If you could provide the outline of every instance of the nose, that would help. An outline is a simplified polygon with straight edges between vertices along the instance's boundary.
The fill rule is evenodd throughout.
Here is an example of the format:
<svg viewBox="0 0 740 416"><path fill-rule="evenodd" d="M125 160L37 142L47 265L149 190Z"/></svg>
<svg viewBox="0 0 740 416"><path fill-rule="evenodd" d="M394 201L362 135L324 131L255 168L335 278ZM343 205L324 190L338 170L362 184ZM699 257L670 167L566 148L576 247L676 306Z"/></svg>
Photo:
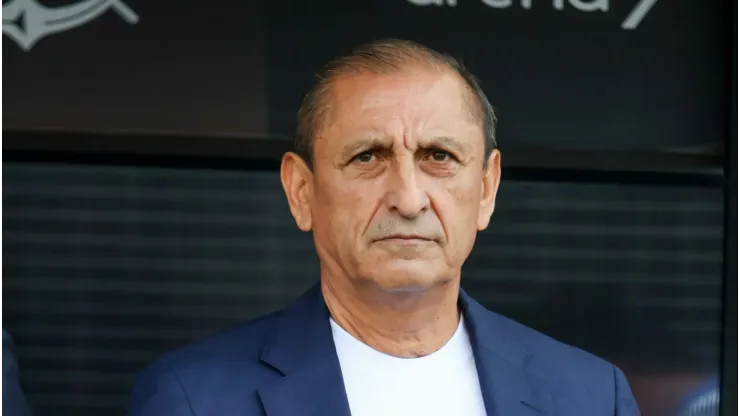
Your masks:
<svg viewBox="0 0 740 416"><path fill-rule="evenodd" d="M386 202L389 210L395 211L404 218L413 219L427 210L430 205L430 201L426 192L423 188L419 186L417 168L411 158L394 163L395 165L387 179L387 185Z"/></svg>

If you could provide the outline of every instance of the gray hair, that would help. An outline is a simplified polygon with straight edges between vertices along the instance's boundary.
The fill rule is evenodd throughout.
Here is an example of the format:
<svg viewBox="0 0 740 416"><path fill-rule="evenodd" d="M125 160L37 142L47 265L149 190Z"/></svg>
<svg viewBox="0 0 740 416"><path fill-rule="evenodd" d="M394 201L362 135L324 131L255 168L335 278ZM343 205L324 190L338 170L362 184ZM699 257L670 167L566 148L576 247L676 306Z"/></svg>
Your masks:
<svg viewBox="0 0 740 416"><path fill-rule="evenodd" d="M296 152L311 167L313 160L313 147L316 136L329 118L331 110L330 93L332 82L344 75L353 74L362 74L385 75L400 72L412 65L421 65L440 70L451 70L462 78L469 92L469 99L474 117L480 121L485 141L484 166L493 150L497 148L495 130L497 119L494 110L480 86L476 77L464 67L461 61L412 41L393 39L386 39L363 44L348 54L331 60L317 76L316 81L303 98L297 114L297 130L294 143Z"/></svg>

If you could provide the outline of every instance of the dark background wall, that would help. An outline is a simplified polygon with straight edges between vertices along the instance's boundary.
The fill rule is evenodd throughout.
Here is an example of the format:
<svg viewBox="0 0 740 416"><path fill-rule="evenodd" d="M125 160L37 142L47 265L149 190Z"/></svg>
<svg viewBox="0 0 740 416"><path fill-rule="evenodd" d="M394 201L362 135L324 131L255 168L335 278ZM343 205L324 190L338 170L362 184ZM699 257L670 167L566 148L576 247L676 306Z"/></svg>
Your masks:
<svg viewBox="0 0 740 416"><path fill-rule="evenodd" d="M78 28L41 38L26 52L7 36L3 36L3 71L8 82L4 91L6 130L47 128L98 131L124 130L171 131L205 134L267 135L278 138L291 136L298 102L314 73L327 59L365 40L391 36L414 39L462 58L481 79L483 87L500 113L502 142L510 147L522 145L560 148L665 150L669 149L704 150L722 146L727 131L725 94L729 86L728 3L721 0L694 1L690 0L512 0L509 7L494 8L479 0L456 0L456 6L418 6L409 0L377 0L370 2L277 0L195 2L126 0L139 22L131 25L112 10ZM627 31L620 26L638 5L654 3L636 28ZM608 11L582 11L573 4L607 5ZM45 3L55 6L75 1ZM27 19L16 19L20 27Z"/></svg>
<svg viewBox="0 0 740 416"><path fill-rule="evenodd" d="M317 263L309 235L298 232L291 218L275 171L282 151L288 149L297 105L313 74L323 61L361 41L390 36L411 38L461 57L480 78L501 119L499 135L503 151L504 181L491 228L482 234L465 268L463 286L487 306L553 336L614 361L625 370L645 415L667 415L695 386L721 373L723 329L733 323L722 315L737 300L722 294L729 275L726 245L737 235L724 222L736 212L736 181L723 168L736 157L736 129L730 139L730 77L737 73L728 66L729 2L656 1L634 30L621 26L640 2L560 1L512 1L510 7L494 8L481 1L460 1L421 7L407 0L365 2L211 2L125 1L140 20L131 25L112 9L81 26L41 38L27 51L3 36L4 105L3 326L16 338L23 386L37 414L122 414L134 375L159 354L265 312L280 308L316 281ZM39 2L62 9L76 2ZM608 11L580 11L585 8L608 4Z"/></svg>

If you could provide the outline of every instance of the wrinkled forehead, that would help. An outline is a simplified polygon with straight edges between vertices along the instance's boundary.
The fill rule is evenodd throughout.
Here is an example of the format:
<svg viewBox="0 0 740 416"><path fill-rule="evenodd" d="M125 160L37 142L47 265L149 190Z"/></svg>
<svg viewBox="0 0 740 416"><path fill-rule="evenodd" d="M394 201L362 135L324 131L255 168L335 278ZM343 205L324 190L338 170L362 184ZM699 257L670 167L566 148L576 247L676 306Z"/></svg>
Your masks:
<svg viewBox="0 0 740 416"><path fill-rule="evenodd" d="M366 133L412 140L430 134L440 134L478 141L483 146L481 126L473 110L469 91L460 77L451 72L430 69L386 75L345 75L333 83L326 123L319 138L332 141L324 144L330 146Z"/></svg>

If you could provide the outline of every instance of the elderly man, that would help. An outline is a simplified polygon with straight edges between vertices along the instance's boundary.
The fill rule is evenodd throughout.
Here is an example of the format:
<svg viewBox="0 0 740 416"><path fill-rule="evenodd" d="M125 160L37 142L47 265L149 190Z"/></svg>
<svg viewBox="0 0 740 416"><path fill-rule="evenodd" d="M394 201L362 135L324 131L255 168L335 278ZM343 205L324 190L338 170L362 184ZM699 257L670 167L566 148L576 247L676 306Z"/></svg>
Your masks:
<svg viewBox="0 0 740 416"><path fill-rule="evenodd" d="M558 342L485 309L460 289L461 269L474 244L477 233L488 226L500 180L501 155L496 149L494 111L472 75L451 58L410 41L389 40L370 43L330 63L303 101L298 115L297 152L284 155L280 177L293 215L300 230L312 232L320 263L320 283L285 309L164 356L141 373L131 394L129 415L242 415L294 416L307 415L559 415L564 416L633 415L640 414L622 372L610 363Z"/></svg>

